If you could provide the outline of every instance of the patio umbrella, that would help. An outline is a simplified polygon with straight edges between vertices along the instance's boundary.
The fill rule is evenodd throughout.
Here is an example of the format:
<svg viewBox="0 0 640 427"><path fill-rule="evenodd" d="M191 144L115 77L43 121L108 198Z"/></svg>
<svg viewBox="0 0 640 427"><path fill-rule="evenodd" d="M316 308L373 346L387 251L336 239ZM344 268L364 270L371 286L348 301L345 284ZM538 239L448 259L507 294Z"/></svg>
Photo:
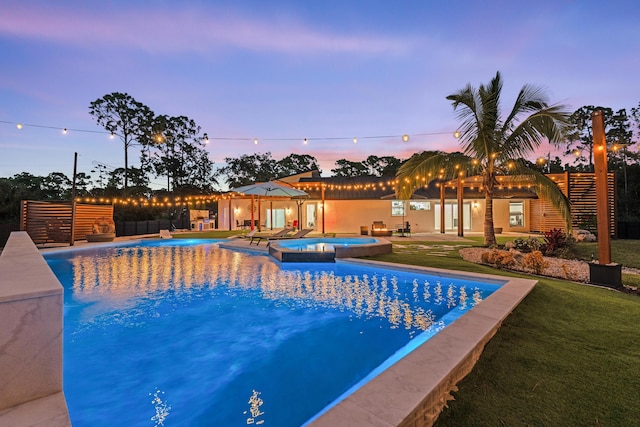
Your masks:
<svg viewBox="0 0 640 427"><path fill-rule="evenodd" d="M279 197L302 198L309 197L308 193L288 185L277 183L273 181L257 183L231 189L232 191L246 195L258 195L258 204L260 204L260 197ZM253 227L253 209L252 211L252 229ZM260 207L258 207L258 213L260 216ZM270 224L274 224L272 220Z"/></svg>
<svg viewBox="0 0 640 427"><path fill-rule="evenodd" d="M290 186L281 184L271 181L267 182L257 183L231 189L232 191L245 194L246 195L255 195L263 197L289 197L293 198L308 197L308 193Z"/></svg>

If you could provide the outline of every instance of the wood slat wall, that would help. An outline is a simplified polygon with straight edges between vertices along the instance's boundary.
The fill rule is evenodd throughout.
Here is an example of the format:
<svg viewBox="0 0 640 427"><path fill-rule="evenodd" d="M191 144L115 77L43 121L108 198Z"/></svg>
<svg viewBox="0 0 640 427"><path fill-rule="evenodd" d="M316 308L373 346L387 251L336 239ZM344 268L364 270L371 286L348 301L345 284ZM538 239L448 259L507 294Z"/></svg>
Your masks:
<svg viewBox="0 0 640 427"><path fill-rule="evenodd" d="M26 200L22 201L21 220L20 229L27 232L35 244L52 243L70 243L72 210L71 202L47 202ZM105 205L76 204L76 209L74 233L74 241L85 239L86 234L92 233L92 226L96 218L104 216L109 218L113 218L113 205Z"/></svg>
<svg viewBox="0 0 640 427"><path fill-rule="evenodd" d="M584 227L583 218L590 216L595 222L596 208L595 177L593 173L566 173L562 174L551 174L547 175L556 182L564 194L568 196L572 203L572 225L573 229ZM548 231L554 228L565 229L564 222L555 207L549 201L538 199L532 200L530 216L531 231L540 232ZM609 203L611 236L616 237L617 233L615 174L608 173L608 185L610 196ZM589 231L596 231L594 221L594 228Z"/></svg>

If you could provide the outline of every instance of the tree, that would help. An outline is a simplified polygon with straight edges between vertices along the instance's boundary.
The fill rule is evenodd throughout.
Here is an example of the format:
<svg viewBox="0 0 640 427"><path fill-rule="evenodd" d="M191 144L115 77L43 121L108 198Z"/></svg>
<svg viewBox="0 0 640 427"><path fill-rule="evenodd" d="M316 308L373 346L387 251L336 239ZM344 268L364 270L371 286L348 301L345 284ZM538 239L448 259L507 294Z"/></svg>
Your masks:
<svg viewBox="0 0 640 427"><path fill-rule="evenodd" d="M368 168L361 162L355 162L349 161L345 159L340 159L335 162L337 167L331 170L334 176L339 177L349 177L368 176Z"/></svg>
<svg viewBox="0 0 640 427"><path fill-rule="evenodd" d="M290 155L277 162L278 174L281 177L293 175L314 170L321 172L316 158L310 155L305 154L301 155L295 154L290 154Z"/></svg>
<svg viewBox="0 0 640 427"><path fill-rule="evenodd" d="M155 118L151 127L151 134L147 134L143 141L144 148L142 156L142 164L150 166L157 176L167 175L167 191L184 187L193 188L211 189L211 183L216 181L212 174L212 164L204 147L204 137L200 135L201 129L194 121L185 116L170 117L165 115L160 115Z"/></svg>
<svg viewBox="0 0 640 427"><path fill-rule="evenodd" d="M124 147L124 188L128 188L128 148L135 144L141 144L140 140L149 134L148 129L154 116L153 112L145 105L137 101L129 95L125 93L112 92L90 103L89 112L98 124L113 135L117 135L123 143Z"/></svg>
<svg viewBox="0 0 640 427"><path fill-rule="evenodd" d="M632 136L631 125L625 109L621 109L615 112L610 108L597 106L583 106L574 112L569 118L569 125L565 131L565 136L567 140L566 155L576 155L575 163L580 163L587 162L589 172L593 170L593 145L592 122L591 116L593 112L599 110L603 112L605 131L607 143L612 152L612 157L621 157L614 151L618 151L618 148L625 147L631 144Z"/></svg>
<svg viewBox="0 0 640 427"><path fill-rule="evenodd" d="M41 180L41 187L44 199L51 200L61 200L68 199L71 192L72 182L66 175L60 172L52 172Z"/></svg>
<svg viewBox="0 0 640 427"><path fill-rule="evenodd" d="M271 156L271 152L261 154L243 155L239 158L224 158L226 166L219 168L217 172L222 175L226 176L225 181L230 188L234 188L251 184L255 182L266 182L278 177L277 168L277 163Z"/></svg>
<svg viewBox="0 0 640 427"><path fill-rule="evenodd" d="M398 159L392 156L386 156L380 157L373 155L369 155L367 159L362 162L364 166L368 168L369 175L374 176L395 176L402 162Z"/></svg>
<svg viewBox="0 0 640 427"><path fill-rule="evenodd" d="M500 99L503 84L501 75L498 71L488 85L481 84L477 90L469 84L463 89L446 97L451 101L457 116L461 120L460 153L424 152L413 156L401 166L397 176L400 182L406 183L396 190L398 198L407 199L422 183L414 176L419 176L446 180L461 176L480 174L485 195L484 242L488 245L496 244L493 220L493 200L499 174L508 175L508 179L525 180L533 185L539 196L549 199L561 212L569 230L571 225L570 202L554 183L543 174L526 166L520 159L528 157L547 139L554 145L563 141L563 134L569 114L562 105L549 105L542 89L531 85L524 85L519 92L513 107L505 118L501 118Z"/></svg>

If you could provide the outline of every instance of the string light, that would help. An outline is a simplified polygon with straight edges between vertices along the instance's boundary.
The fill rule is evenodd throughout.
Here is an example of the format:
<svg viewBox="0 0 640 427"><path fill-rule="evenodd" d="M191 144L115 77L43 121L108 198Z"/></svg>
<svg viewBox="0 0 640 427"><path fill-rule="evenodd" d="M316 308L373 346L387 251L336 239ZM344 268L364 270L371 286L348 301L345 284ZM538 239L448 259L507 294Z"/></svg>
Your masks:
<svg viewBox="0 0 640 427"><path fill-rule="evenodd" d="M309 137L302 139L305 145L312 141L343 140L350 140L356 145L359 139L390 139L401 138L402 142L407 142L413 137L431 136L440 135L452 135L456 138L460 138L460 131L452 132L435 132L397 135L377 135L357 137ZM30 124L0 120L0 123L10 124L14 125L19 129L23 129L23 127L32 127L59 130L65 134L71 131L81 133L107 134L112 140L115 136L114 132L109 132L97 130L77 129L62 127L50 126L34 124ZM204 133L203 138L207 145L211 140L230 141L253 141L257 146L258 142L258 138L235 137L210 137L208 133ZM260 138L264 141L299 141L299 138L287 137L278 137L274 138ZM164 139L160 136L155 136L158 143Z"/></svg>

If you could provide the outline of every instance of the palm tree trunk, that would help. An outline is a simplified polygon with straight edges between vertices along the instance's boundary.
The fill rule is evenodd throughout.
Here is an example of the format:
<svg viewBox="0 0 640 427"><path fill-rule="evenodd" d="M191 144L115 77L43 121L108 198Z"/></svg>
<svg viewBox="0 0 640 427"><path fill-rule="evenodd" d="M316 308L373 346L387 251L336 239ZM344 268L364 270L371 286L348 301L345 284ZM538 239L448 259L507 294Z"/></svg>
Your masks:
<svg viewBox="0 0 640 427"><path fill-rule="evenodd" d="M496 241L494 228L493 217L493 186L485 186L485 206L484 229L484 244L489 246L496 245Z"/></svg>

